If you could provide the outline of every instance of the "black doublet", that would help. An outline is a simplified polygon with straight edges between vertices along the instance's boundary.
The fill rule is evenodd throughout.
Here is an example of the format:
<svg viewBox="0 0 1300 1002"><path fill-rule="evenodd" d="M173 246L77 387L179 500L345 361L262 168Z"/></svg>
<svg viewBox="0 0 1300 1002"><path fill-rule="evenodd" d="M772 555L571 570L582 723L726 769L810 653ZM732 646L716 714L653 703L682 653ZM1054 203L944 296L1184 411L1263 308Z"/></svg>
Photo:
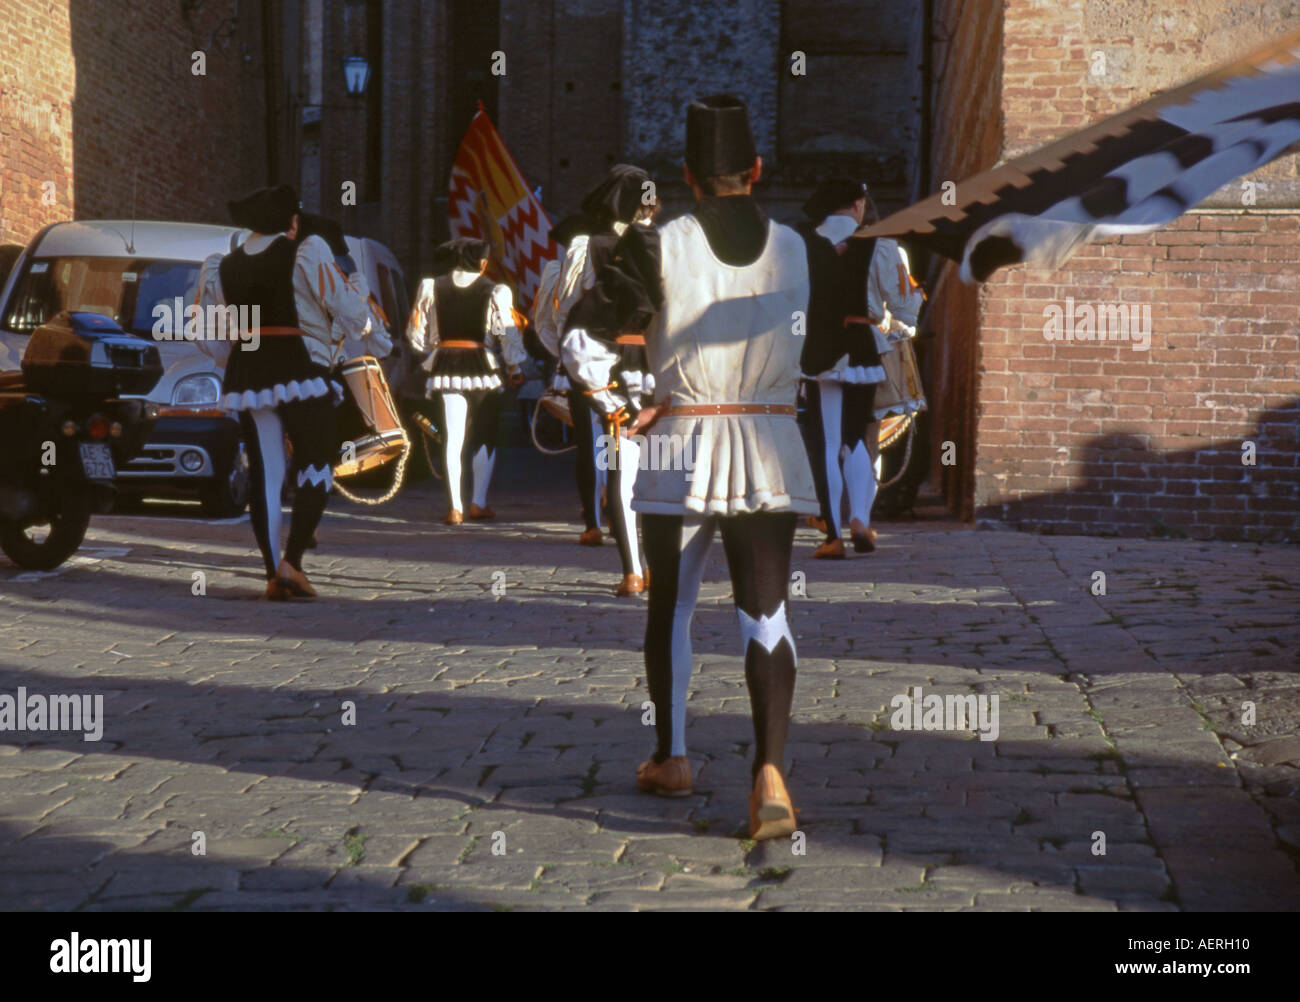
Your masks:
<svg viewBox="0 0 1300 1002"><path fill-rule="evenodd" d="M457 287L450 273L434 279L434 301L439 343L435 351L430 370L434 390L456 392L496 388L502 385L495 360L488 345L488 316L495 283L481 274L468 287ZM448 341L474 342L478 348L446 347Z"/></svg>
<svg viewBox="0 0 1300 1002"><path fill-rule="evenodd" d="M264 406L325 395L328 370L313 361L301 336L273 335L261 339L255 351L236 349L231 352L223 382L223 392L228 395L252 392L258 395L257 406ZM260 327L299 327L293 283L298 244L281 235L259 254L249 254L242 246L224 257L219 268L223 297L229 306L257 308Z"/></svg>

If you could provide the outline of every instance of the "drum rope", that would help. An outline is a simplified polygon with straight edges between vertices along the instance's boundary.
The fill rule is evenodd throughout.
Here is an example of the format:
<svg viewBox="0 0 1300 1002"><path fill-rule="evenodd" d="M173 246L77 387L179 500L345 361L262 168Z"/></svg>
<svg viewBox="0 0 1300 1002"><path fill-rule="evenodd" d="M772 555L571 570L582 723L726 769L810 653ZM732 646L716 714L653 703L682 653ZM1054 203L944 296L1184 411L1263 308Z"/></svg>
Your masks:
<svg viewBox="0 0 1300 1002"><path fill-rule="evenodd" d="M334 489L346 499L355 503L373 506L381 505L392 499L401 489L404 483L407 465L413 450L412 445L404 429L402 429L402 451L400 455L392 484L388 491L378 498L366 498L351 492L337 479L334 484Z"/></svg>
<svg viewBox="0 0 1300 1002"><path fill-rule="evenodd" d="M559 449L549 449L543 446L538 439L536 429L537 418L542 404L542 397L538 397L529 422L530 434L532 442L537 449L544 454L551 455L561 455L576 448L576 443Z"/></svg>
<svg viewBox="0 0 1300 1002"><path fill-rule="evenodd" d="M908 469L912 453L916 425L915 414L906 414L907 424L907 440L903 459L897 473L887 481L877 484L878 490L890 487L900 479Z"/></svg>

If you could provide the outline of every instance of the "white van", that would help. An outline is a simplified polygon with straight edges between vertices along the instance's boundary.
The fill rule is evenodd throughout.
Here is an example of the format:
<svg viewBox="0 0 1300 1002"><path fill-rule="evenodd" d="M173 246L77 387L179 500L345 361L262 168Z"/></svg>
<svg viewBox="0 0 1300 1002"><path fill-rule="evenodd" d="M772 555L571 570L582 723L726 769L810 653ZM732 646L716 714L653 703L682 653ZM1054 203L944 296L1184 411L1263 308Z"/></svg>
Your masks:
<svg viewBox="0 0 1300 1002"><path fill-rule="evenodd" d="M18 369L30 333L63 309L96 312L112 318L125 330L153 340L155 305L195 301L200 264L212 253L230 253L248 233L235 227L188 223L106 220L54 223L39 232L13 263L7 276L0 274L0 371ZM210 357L191 342L157 340L165 373L147 399L160 406L160 416L150 440L137 458L118 471L118 490L124 494L198 497L208 516L227 517L242 512L248 497L250 468L237 423L219 408L222 372ZM348 244L386 318L395 345L402 341L409 305L401 269L392 253L377 241L347 237Z"/></svg>

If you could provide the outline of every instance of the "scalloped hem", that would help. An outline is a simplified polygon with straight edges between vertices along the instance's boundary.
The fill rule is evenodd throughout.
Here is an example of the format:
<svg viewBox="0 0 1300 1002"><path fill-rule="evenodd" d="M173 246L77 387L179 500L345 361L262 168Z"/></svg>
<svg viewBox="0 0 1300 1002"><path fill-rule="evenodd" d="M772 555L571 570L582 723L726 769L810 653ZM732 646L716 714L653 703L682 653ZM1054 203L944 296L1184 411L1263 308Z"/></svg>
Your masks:
<svg viewBox="0 0 1300 1002"><path fill-rule="evenodd" d="M503 384L499 376L492 374L485 376L434 376L429 382L429 389L433 392L466 392L476 390L487 390L500 388Z"/></svg>
<svg viewBox="0 0 1300 1002"><path fill-rule="evenodd" d="M226 393L223 397L221 406L228 411L240 411L260 409L270 409L282 404L328 396L332 393L331 386L322 376L303 381L295 380L288 383L279 383L265 389Z"/></svg>

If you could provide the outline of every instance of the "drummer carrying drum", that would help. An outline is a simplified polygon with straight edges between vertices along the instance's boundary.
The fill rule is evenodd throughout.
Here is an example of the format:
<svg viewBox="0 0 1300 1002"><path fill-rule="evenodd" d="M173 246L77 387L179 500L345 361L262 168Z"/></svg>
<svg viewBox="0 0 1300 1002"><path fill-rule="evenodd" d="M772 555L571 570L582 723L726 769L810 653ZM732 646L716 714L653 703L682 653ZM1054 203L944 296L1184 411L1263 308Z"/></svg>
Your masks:
<svg viewBox="0 0 1300 1002"><path fill-rule="evenodd" d="M497 341L508 369L511 386L519 386L523 380L521 366L528 356L515 318L511 288L485 277L490 245L477 239L459 238L439 247L435 253L435 278L425 278L420 285L407 329L407 338L416 353L432 352L423 365L429 374L428 393L441 399L444 435L444 460L451 507L443 522L452 526L464 521L462 498L463 455L470 455L472 491L468 514L471 519L491 519L495 513L487 504L487 495L495 460L496 441L503 385L491 343Z"/></svg>
<svg viewBox="0 0 1300 1002"><path fill-rule="evenodd" d="M343 341L362 341L371 311L344 276L327 241L317 234L298 241L300 218L297 194L291 186L259 189L228 206L234 224L252 231L242 246L222 258L215 255L206 261L200 277L199 305L257 307L260 339L256 351L232 350L225 368L222 406L238 416L251 463L250 515L255 538L265 561L267 599L312 598L316 595L300 564L325 509L333 483L332 468L339 454L334 410L344 391L328 372L339 356ZM287 434L292 450L295 493L288 537L281 556L281 492L289 462L284 441ZM222 342L204 341L210 353Z"/></svg>

